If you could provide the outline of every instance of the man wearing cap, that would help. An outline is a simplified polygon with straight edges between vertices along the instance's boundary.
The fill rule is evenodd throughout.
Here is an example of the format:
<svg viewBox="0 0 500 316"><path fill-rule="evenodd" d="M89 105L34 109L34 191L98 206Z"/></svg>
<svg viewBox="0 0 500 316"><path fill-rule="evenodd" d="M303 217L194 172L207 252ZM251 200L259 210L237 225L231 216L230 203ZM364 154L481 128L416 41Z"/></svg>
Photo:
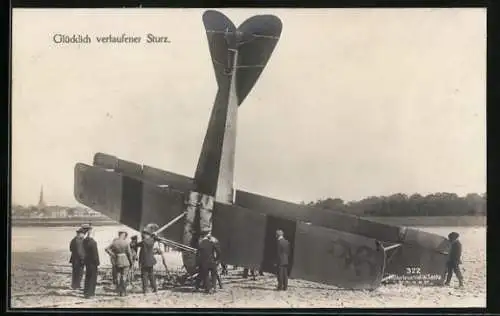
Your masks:
<svg viewBox="0 0 500 316"><path fill-rule="evenodd" d="M450 283L453 273L455 273L459 281L459 287L463 287L463 277L460 270L459 264L461 264L461 260L462 246L459 240L458 241L459 233L453 232L448 235L448 239L450 240L451 244L447 262L447 275L446 280L444 284L448 286Z"/></svg>
<svg viewBox="0 0 500 316"><path fill-rule="evenodd" d="M93 237L94 232L91 226L87 231L87 237L83 241L83 246L85 254L84 262L85 264L85 271L84 294L84 298L89 298L95 295L95 290L97 283L98 266L100 265L99 258L97 243Z"/></svg>
<svg viewBox="0 0 500 316"><path fill-rule="evenodd" d="M141 271L141 277L142 281L143 293L146 294L147 292L147 284L149 279L150 285L152 288L153 292L157 292L157 288L155 276L153 267L156 263L156 260L154 256L154 249L155 239L151 231L143 228L142 235L142 241L137 244L138 247L140 247L139 254L139 264Z"/></svg>
<svg viewBox="0 0 500 316"><path fill-rule="evenodd" d="M277 242L277 272L278 284L277 291L281 290L286 291L288 283L288 267L289 247L290 249L289 242L284 238L284 234L282 230L276 230Z"/></svg>
<svg viewBox="0 0 500 316"><path fill-rule="evenodd" d="M112 244L106 250L110 255L113 259L116 267L116 271L118 283L117 284L117 289L119 296L126 296L126 292L128 272L131 267L133 263L132 250L131 252L130 246L126 239L128 235L126 231L118 231L119 238L114 240Z"/></svg>
<svg viewBox="0 0 500 316"><path fill-rule="evenodd" d="M112 281L115 286L118 286L118 278L116 262L116 257L112 251L111 252L111 247L112 249L114 243L116 243L120 238L118 234L118 237L114 238L111 243L106 249L105 247L105 252L110 256L110 260L112 269ZM117 233L120 234L120 233L121 232Z"/></svg>
<svg viewBox="0 0 500 316"><path fill-rule="evenodd" d="M76 232L76 236L71 240L70 245L70 251L71 253L70 262L72 265L72 286L71 284L72 289L81 289L81 282L83 274L84 268L84 264L85 254L83 246L83 242L85 234L83 229L79 228Z"/></svg>

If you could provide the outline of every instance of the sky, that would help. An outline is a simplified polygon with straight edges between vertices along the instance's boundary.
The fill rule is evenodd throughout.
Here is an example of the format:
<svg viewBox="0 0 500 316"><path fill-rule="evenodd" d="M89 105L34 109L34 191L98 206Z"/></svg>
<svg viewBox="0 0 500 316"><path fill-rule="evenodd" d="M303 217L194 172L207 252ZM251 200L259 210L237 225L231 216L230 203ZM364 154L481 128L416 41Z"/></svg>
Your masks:
<svg viewBox="0 0 500 316"><path fill-rule="evenodd" d="M379 195L448 192L462 194L486 192L486 11L482 9L437 9L221 9L237 25L255 14L274 14L283 21L282 35L262 75L239 110L236 152L235 182L237 188L295 202L336 196L348 201ZM12 24L12 204L37 204L41 185L47 204L78 205L73 195L74 167L77 162L92 164L93 154L99 152L193 177L217 87L201 17L203 9L14 9ZM143 37L140 44L101 44L95 37L123 34ZM52 40L55 34L91 36L91 44L57 44ZM170 43L144 43L147 33L168 37Z"/></svg>

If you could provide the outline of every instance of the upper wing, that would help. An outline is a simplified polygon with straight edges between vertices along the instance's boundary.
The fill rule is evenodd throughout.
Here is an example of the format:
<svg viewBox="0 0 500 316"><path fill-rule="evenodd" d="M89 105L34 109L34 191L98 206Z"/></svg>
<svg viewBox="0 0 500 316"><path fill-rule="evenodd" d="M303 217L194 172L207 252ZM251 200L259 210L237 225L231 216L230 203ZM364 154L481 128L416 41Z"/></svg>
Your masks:
<svg viewBox="0 0 500 316"><path fill-rule="evenodd" d="M150 183L135 177L108 170L95 166L91 166L79 163L75 167L75 180L74 194L77 201L135 230L140 230L148 224L153 223L164 225L184 212L185 208L184 202L185 198L184 192ZM184 227L181 220L168 229L162 232L160 236L180 243Z"/></svg>
<svg viewBox="0 0 500 316"><path fill-rule="evenodd" d="M142 165L132 162L126 160L120 159L115 156L103 153L95 153L94 158L93 165L101 168L114 170L116 172L129 176L137 177L159 185L180 190L194 190L194 179L171 172L152 167L146 165Z"/></svg>

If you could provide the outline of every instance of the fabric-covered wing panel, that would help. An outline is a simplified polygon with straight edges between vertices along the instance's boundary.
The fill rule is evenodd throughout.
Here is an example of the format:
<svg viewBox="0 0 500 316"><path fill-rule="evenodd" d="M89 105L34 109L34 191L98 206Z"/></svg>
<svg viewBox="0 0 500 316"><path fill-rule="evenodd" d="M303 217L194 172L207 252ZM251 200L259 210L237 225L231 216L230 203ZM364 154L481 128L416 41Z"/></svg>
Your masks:
<svg viewBox="0 0 500 316"><path fill-rule="evenodd" d="M151 183L143 182L141 228L150 223L154 223L161 227L169 222L176 217L184 212L185 208L184 202L185 196L182 192L166 188L161 188ZM164 238L178 242L181 242L184 220L180 220L174 224L160 234Z"/></svg>
<svg viewBox="0 0 500 316"><path fill-rule="evenodd" d="M295 239L294 250L294 265L291 272L292 277L334 285L345 288L360 289L372 289L378 287L383 276L385 261L384 249L377 247L374 239L322 227L315 226L303 223L298 223Z"/></svg>
<svg viewBox="0 0 500 316"><path fill-rule="evenodd" d="M228 205L219 203L215 203L213 218L213 229L212 234L219 239L223 260L229 264L252 268L259 268L263 260L266 220L266 216L256 212L232 205Z"/></svg>
<svg viewBox="0 0 500 316"><path fill-rule="evenodd" d="M122 176L114 172L110 172L98 167L95 167L80 163L75 166L74 174L75 178L74 185L74 195L77 201L107 216L116 221L120 221L121 214Z"/></svg>

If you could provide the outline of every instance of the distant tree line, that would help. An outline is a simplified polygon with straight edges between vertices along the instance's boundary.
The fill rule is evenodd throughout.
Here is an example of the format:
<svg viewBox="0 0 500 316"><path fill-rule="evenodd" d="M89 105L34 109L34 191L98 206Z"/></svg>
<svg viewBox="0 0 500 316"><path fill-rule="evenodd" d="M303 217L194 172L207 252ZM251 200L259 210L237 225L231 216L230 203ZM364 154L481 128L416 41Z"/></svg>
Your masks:
<svg viewBox="0 0 500 316"><path fill-rule="evenodd" d="M308 205L351 214L359 216L463 216L486 215L486 193L480 195L476 193L471 193L461 197L453 193L436 193L425 196L418 194L408 195L399 193L388 196L370 197L358 201L346 202L339 198L331 198L321 199L314 202L302 203Z"/></svg>

